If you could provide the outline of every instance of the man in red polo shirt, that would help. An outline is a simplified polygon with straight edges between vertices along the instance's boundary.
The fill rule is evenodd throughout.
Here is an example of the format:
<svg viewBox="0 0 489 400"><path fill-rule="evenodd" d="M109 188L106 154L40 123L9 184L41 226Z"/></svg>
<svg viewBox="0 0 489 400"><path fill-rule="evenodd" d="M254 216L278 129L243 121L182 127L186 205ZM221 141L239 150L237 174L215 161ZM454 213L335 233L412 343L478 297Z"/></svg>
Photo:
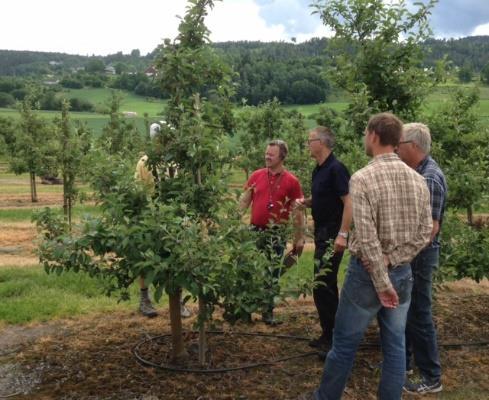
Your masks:
<svg viewBox="0 0 489 400"><path fill-rule="evenodd" d="M265 168L254 171L245 185L245 192L239 205L244 211L251 203L251 224L254 229L263 233L258 241L257 246L265 252L271 261L271 284L267 283L271 290L271 298L268 308L262 313L263 321L268 324L277 324L273 317L273 296L278 290L278 280L280 276L280 263L285 247L285 242L279 226L288 223L294 201L303 196L299 181L294 175L285 169L283 164L288 152L287 144L281 140L274 140L268 143L265 154ZM293 211L294 227L294 235L293 252L299 256L302 252L304 245L304 220L302 211Z"/></svg>

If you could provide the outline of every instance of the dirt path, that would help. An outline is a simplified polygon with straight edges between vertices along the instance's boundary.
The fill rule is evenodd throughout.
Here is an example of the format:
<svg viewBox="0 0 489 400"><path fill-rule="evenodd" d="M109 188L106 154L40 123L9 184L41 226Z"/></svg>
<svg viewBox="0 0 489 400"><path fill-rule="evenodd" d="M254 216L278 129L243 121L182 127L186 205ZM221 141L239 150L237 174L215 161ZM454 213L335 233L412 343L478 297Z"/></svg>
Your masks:
<svg viewBox="0 0 489 400"><path fill-rule="evenodd" d="M1 358L0 371L8 378L0 379L0 396L10 391L22 389L24 393L14 397L20 399L82 399L211 400L231 399L256 400L296 399L298 395L315 387L320 380L323 364L315 355L255 369L215 375L181 374L141 367L132 354L132 347L143 339L169 332L167 311L162 309L158 318L148 320L134 313L120 312L26 327L9 327L0 332L0 348L12 351ZM441 344L460 343L466 346L441 349L444 392L451 399L489 399L489 347L470 347L468 343L489 341L489 284L465 281L447 285L437 296L435 314ZM209 338L213 363L230 365L270 359L310 351L305 341L251 338L226 335ZM257 321L252 324L237 324L232 330L244 332L263 332L312 337L318 333L316 312L311 299L307 298L278 307L278 312L286 323L276 328L270 328ZM380 349L360 350L344 400L374 399L379 375ZM142 348L141 352L156 363L165 362L169 344L162 339L157 344ZM377 328L372 326L365 338L368 343L378 342ZM186 345L191 349L196 338L191 335L186 337ZM217 315L217 328L230 329ZM187 330L191 330L195 317L184 322Z"/></svg>
<svg viewBox="0 0 489 400"><path fill-rule="evenodd" d="M21 267L30 266L39 264L39 259L35 254L36 244L35 242L37 233L33 224L28 222L0 222L0 268L7 266L10 267Z"/></svg>

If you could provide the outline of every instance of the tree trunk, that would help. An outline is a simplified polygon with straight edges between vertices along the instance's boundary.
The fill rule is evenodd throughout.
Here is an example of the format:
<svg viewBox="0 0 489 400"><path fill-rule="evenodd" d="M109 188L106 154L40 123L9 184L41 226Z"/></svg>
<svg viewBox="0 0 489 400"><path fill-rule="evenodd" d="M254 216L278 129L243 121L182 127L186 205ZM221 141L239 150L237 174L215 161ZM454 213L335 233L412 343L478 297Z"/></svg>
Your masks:
<svg viewBox="0 0 489 400"><path fill-rule="evenodd" d="M473 224L473 211L472 206L468 206L467 209L467 218L468 224L472 226Z"/></svg>
<svg viewBox="0 0 489 400"><path fill-rule="evenodd" d="M68 199L68 221L69 229L71 232L72 220L72 198L71 195Z"/></svg>
<svg viewBox="0 0 489 400"><path fill-rule="evenodd" d="M207 351L207 344L205 326L206 328L205 319L205 314L206 312L205 307L205 303L202 297L199 295L199 317L200 321L199 332L199 365L204 366L206 362L205 356Z"/></svg>
<svg viewBox="0 0 489 400"><path fill-rule="evenodd" d="M35 173L31 172L30 173L30 182L31 196L31 200L34 204L34 202L38 202L36 184L35 177Z"/></svg>
<svg viewBox="0 0 489 400"><path fill-rule="evenodd" d="M68 185L67 178L66 174L63 174L63 212L65 220L66 222L68 219Z"/></svg>
<svg viewBox="0 0 489 400"><path fill-rule="evenodd" d="M181 306L180 301L181 295L181 291L177 291L177 293L169 295L170 320L171 324L172 344L172 357L174 362L178 362L181 358L185 356L186 354L183 344L182 326L181 315Z"/></svg>

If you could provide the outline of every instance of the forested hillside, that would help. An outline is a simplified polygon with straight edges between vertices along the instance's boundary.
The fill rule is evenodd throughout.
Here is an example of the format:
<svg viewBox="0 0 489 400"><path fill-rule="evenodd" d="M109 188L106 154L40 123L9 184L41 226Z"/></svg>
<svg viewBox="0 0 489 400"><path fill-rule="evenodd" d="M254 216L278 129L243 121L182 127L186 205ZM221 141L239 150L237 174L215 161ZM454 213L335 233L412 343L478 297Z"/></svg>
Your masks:
<svg viewBox="0 0 489 400"><path fill-rule="evenodd" d="M235 101L255 105L276 97L282 104L313 104L327 100L331 92L331 85L327 77L328 61L328 38L316 38L300 44L281 42L226 42L213 44L216 51L222 54L235 71L234 78L236 85ZM106 56L89 56L23 51L0 50L0 76L16 77L15 82L3 83L0 88L0 107L8 106L22 97L25 80L57 85L64 88L107 87L127 90L142 96L165 98L166 94L156 86L150 70L157 50L142 56L136 48L129 54L117 53ZM439 59L446 57L447 65L454 71L459 71L453 75L463 82L468 82L482 71L489 71L489 36L479 36L459 39L441 40L431 39L425 43L425 67L433 67ZM484 82L486 74L481 78Z"/></svg>

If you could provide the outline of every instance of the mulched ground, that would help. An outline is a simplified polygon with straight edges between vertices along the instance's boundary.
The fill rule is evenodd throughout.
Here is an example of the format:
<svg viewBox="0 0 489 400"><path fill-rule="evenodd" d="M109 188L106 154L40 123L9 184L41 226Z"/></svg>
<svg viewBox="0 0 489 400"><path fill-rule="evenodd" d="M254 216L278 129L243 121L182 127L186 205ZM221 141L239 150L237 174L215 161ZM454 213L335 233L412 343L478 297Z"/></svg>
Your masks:
<svg viewBox="0 0 489 400"><path fill-rule="evenodd" d="M144 367L138 364L132 352L133 347L142 340L169 332L167 310L161 310L160 316L152 320L145 319L135 313L116 313L87 317L71 321L58 321L55 329L26 342L12 344L12 353L6 352L0 362L8 373L15 375L19 384L8 393L0 392L0 397L16 391L29 393L16 395L14 399L86 399L203 400L234 399L239 400L296 399L299 394L313 389L319 383L323 364L315 355L282 362L253 369L208 375L192 373L179 373ZM259 332L311 337L318 333L316 314L312 301L308 299L292 302L277 309L286 323L270 329L258 320L251 324L237 324L233 328L218 319L216 328L228 331L227 335L209 335L210 363L213 367L227 367L291 356L310 351L306 341L233 335L230 331L243 332ZM489 286L471 283L448 286L437 294L435 312L441 343L460 343L487 342L489 338ZM430 398L463 398L454 396L462 390L468 393L463 399L489 399L489 347L473 346L441 348L444 391L442 396L426 396ZM379 376L378 364L381 360L380 349L372 348L359 351L344 399L374 399ZM141 345L140 354L156 364L167 363L169 345L166 338ZM196 336L186 335L186 344L189 351L189 366L196 367ZM379 339L374 324L367 334L365 341L373 344ZM0 335L0 347L8 348L2 340L10 328L6 328ZM191 331L193 319L185 320L185 328Z"/></svg>

